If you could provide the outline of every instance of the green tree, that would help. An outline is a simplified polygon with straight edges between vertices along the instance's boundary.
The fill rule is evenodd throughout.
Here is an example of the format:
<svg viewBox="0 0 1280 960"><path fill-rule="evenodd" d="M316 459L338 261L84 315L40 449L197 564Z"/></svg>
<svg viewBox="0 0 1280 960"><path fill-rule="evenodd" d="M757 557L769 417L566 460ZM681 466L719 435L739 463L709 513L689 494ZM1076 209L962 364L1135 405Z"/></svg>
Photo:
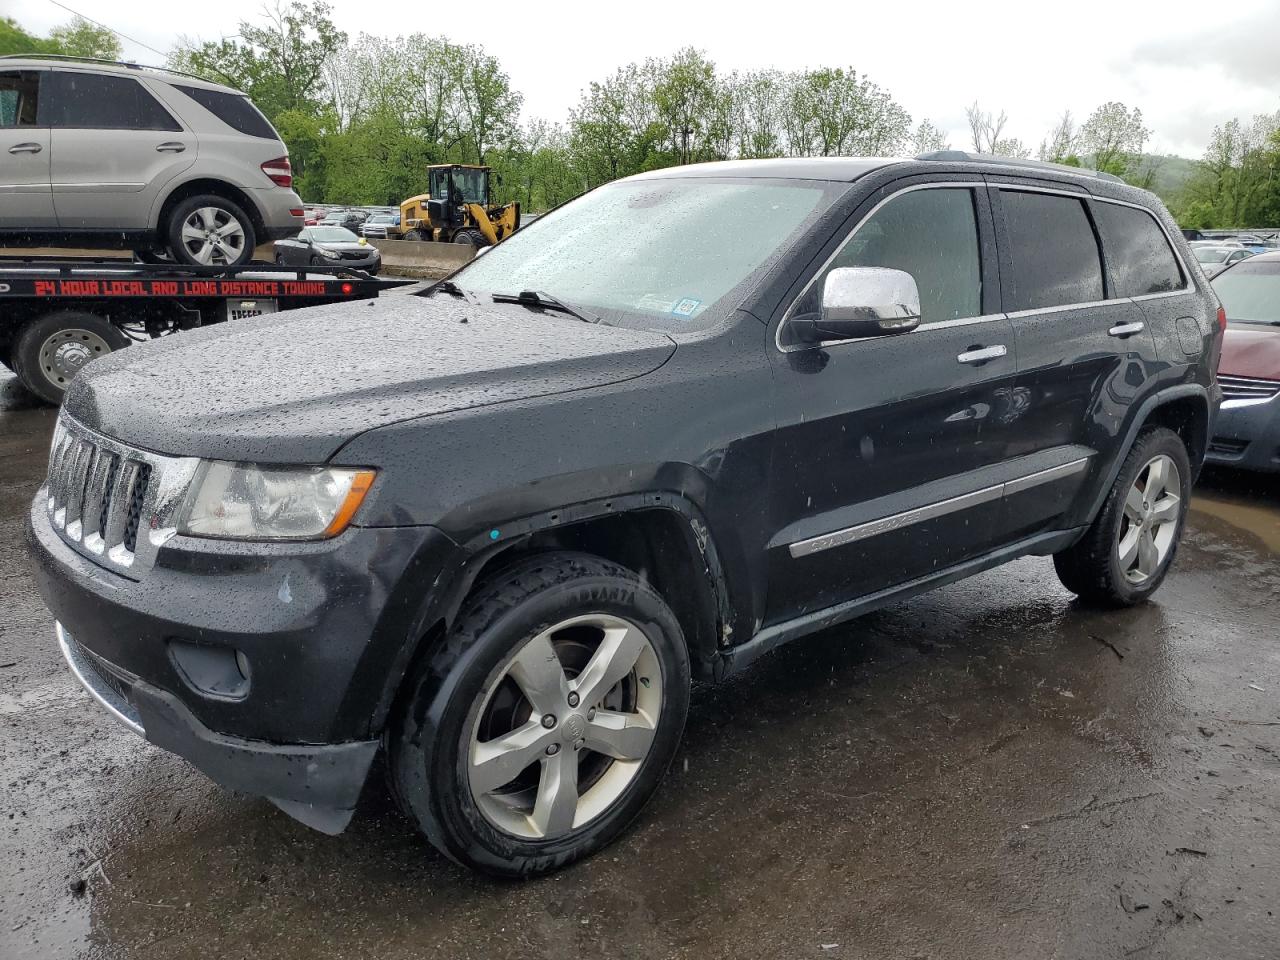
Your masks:
<svg viewBox="0 0 1280 960"><path fill-rule="evenodd" d="M1112 101L1097 107L1080 129L1079 145L1084 154L1090 157L1095 170L1113 174L1122 178L1137 172L1143 149L1152 132L1143 125L1142 111L1136 108L1130 110L1124 103Z"/></svg>
<svg viewBox="0 0 1280 960"><path fill-rule="evenodd" d="M122 53L122 46L116 34L110 30L92 23L79 16L75 16L71 21L52 30L50 34L50 41L57 47L57 51L67 55L118 60Z"/></svg>

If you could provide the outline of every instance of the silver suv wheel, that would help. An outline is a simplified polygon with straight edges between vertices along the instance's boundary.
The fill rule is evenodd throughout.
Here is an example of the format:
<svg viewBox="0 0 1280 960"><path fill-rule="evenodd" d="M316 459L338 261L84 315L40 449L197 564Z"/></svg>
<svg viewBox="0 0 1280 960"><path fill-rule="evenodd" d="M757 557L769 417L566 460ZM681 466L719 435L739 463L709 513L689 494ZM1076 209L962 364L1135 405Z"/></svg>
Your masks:
<svg viewBox="0 0 1280 960"><path fill-rule="evenodd" d="M211 206L203 206L192 211L184 220L181 229L181 242L190 260L203 264L233 264L243 256L246 240L245 233L238 220L227 209Z"/></svg>
<svg viewBox="0 0 1280 960"><path fill-rule="evenodd" d="M653 646L639 626L613 614L595 613L565 619L528 640L494 674L473 717L467 766L468 780L475 804L490 824L511 835L531 839L553 839L583 826L608 809L630 785L652 745L663 703L662 670Z"/></svg>

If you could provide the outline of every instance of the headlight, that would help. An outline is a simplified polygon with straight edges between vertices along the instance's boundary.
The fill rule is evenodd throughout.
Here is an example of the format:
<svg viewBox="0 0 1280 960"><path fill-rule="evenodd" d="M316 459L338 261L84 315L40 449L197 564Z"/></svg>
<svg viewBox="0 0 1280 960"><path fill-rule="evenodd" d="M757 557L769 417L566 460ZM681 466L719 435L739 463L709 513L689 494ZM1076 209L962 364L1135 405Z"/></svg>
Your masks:
<svg viewBox="0 0 1280 960"><path fill-rule="evenodd" d="M320 539L335 536L347 528L372 484L375 475L373 470L336 467L279 467L205 460L197 469L177 524L180 533L194 536L235 539L284 540Z"/></svg>
<svg viewBox="0 0 1280 960"><path fill-rule="evenodd" d="M321 256L331 258L336 258L340 256L339 253L331 249L318 246L313 246L313 252Z"/></svg>

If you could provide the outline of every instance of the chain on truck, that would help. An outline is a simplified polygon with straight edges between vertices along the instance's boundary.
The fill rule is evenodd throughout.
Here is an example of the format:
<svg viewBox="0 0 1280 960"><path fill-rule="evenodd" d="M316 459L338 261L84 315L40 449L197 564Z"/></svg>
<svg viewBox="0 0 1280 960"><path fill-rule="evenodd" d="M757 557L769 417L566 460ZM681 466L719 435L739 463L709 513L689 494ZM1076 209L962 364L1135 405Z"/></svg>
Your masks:
<svg viewBox="0 0 1280 960"><path fill-rule="evenodd" d="M86 362L134 343L224 321L333 302L375 298L385 290L414 282L410 280L376 279L363 272L337 267L308 267L303 270L271 264L250 263L240 267L228 267L30 258L0 261L0 363L11 370L28 390L47 402L59 404L70 381Z"/></svg>

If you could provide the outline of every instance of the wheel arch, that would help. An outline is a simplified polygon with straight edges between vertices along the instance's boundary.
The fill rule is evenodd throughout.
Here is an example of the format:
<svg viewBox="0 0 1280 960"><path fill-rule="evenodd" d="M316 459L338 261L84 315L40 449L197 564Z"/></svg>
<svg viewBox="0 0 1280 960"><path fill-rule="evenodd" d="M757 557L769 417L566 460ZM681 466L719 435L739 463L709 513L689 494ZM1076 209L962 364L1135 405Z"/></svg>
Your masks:
<svg viewBox="0 0 1280 960"><path fill-rule="evenodd" d="M236 203L250 218L255 234L255 240L258 244L264 241L266 234L265 220L258 206L245 190L225 180L204 177L186 181L173 188L166 196L160 205L153 227L156 236L163 241L164 225L172 209L184 200L201 194L211 194L221 196Z"/></svg>
<svg viewBox="0 0 1280 960"><path fill-rule="evenodd" d="M1208 390L1200 384L1181 384L1160 390L1145 401L1134 418L1108 469L1105 483L1101 484L1088 513L1088 522L1092 522L1100 510L1141 430L1149 426L1164 426L1174 431L1183 440L1193 467L1193 483L1204 461L1211 425L1211 405Z"/></svg>
<svg viewBox="0 0 1280 960"><path fill-rule="evenodd" d="M461 545L467 558L432 592L405 643L405 654L391 676L372 722L373 731L381 731L405 697L405 680L448 632L466 601L480 585L500 575L509 566L537 553L570 550L592 554L633 570L662 596L682 626L695 678L714 680L731 619L727 583L711 533L698 508L680 494L653 492L579 504L520 519L515 527L498 531L497 542L488 531Z"/></svg>

